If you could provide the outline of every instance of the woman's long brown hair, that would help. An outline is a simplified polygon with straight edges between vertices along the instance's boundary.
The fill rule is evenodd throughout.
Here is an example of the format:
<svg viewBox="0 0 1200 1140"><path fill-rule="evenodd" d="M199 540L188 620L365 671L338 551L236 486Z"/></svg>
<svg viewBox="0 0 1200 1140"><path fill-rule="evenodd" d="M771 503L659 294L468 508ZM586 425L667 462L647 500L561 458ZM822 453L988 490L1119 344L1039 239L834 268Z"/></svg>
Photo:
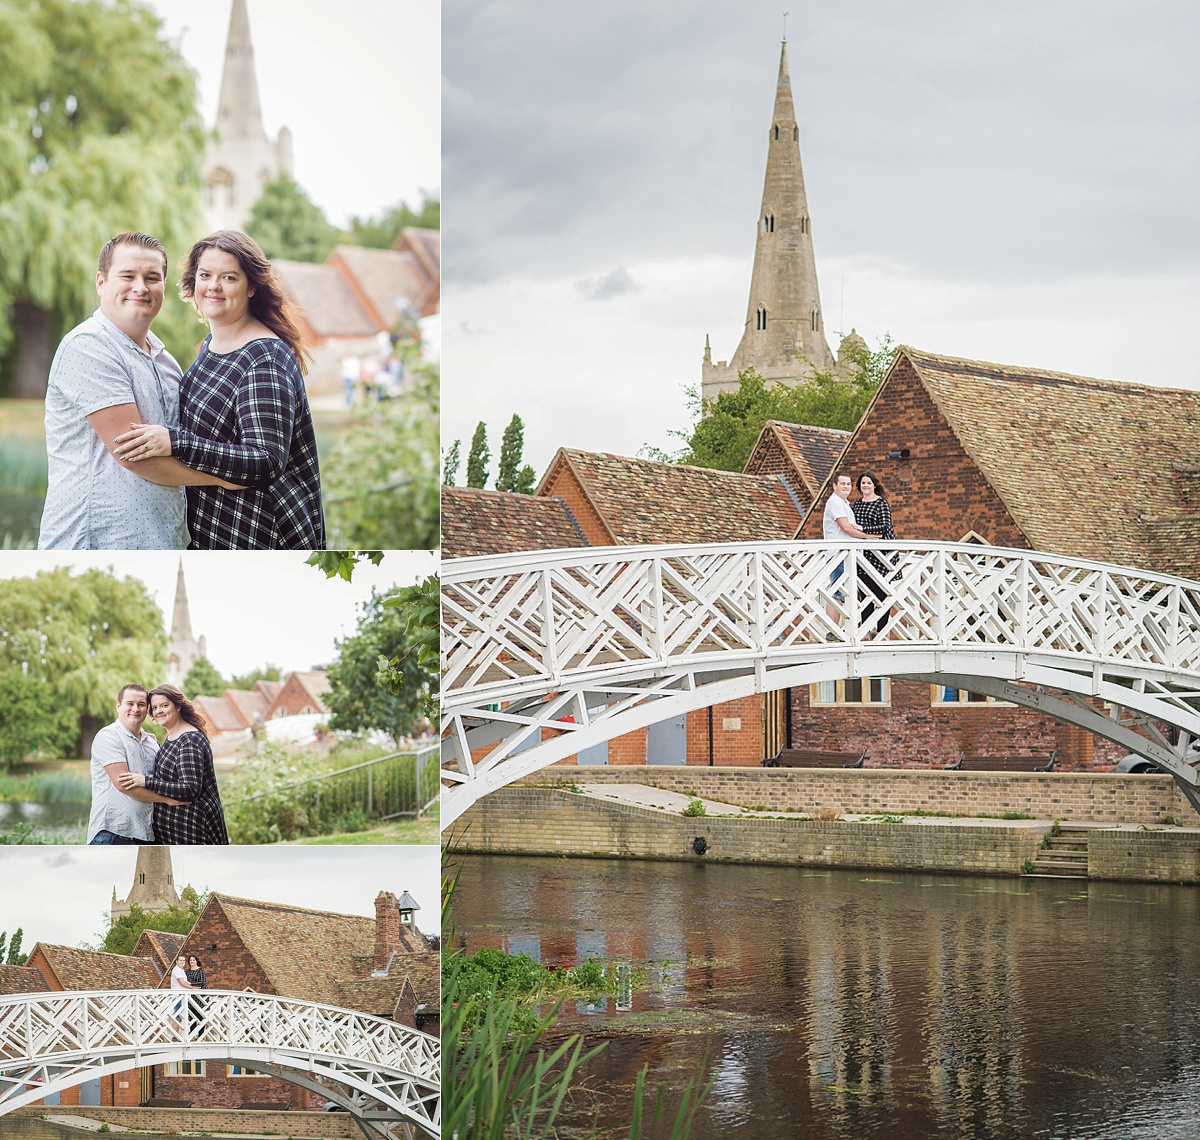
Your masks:
<svg viewBox="0 0 1200 1140"><path fill-rule="evenodd" d="M288 299L276 273L261 249L250 236L238 230L220 230L195 243L189 252L179 284L181 298L188 300L194 299L196 273L201 256L209 249L218 249L233 256L246 276L249 288L253 291L248 304L250 315L277 335L292 351L302 372L306 372L312 362L312 353L305 344L297 323L298 311Z"/></svg>
<svg viewBox="0 0 1200 1140"><path fill-rule="evenodd" d="M162 696L169 700L176 708L181 718L187 723L201 732L207 741L211 739L208 724L206 720L180 690L169 684L163 684L152 690L148 697L148 705L152 700L154 696Z"/></svg>

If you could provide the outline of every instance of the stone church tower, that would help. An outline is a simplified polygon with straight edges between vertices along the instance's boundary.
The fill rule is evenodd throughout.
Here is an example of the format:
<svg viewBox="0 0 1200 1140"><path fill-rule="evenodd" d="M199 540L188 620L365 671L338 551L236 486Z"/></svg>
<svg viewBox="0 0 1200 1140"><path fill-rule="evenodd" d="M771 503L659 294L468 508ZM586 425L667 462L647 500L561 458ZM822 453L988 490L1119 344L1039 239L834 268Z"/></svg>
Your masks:
<svg viewBox="0 0 1200 1140"><path fill-rule="evenodd" d="M167 682L177 687L181 686L184 678L198 659L207 656L205 638L194 639L192 631L182 563L180 559L169 640L167 663Z"/></svg>
<svg viewBox="0 0 1200 1140"><path fill-rule="evenodd" d="M110 911L112 922L130 913L135 904L148 911L159 910L180 902L180 897L174 885L170 849L166 846L151 845L138 847L133 886L125 900L119 900L114 886Z"/></svg>
<svg viewBox="0 0 1200 1140"><path fill-rule="evenodd" d="M768 149L767 164L746 319L742 338L730 362L713 362L707 336L702 367L702 397L713 400L720 391L737 389L738 372L753 366L766 379L794 385L817 369L830 370L835 364L825 336L823 312L820 305L808 207L800 158L798 125L795 117L785 40L782 49Z"/></svg>
<svg viewBox="0 0 1200 1140"><path fill-rule="evenodd" d="M292 137L288 127L282 127L275 142L270 141L263 126L246 0L233 0L214 135L208 145L203 173L205 217L210 229L241 228L265 184L283 173L292 173Z"/></svg>

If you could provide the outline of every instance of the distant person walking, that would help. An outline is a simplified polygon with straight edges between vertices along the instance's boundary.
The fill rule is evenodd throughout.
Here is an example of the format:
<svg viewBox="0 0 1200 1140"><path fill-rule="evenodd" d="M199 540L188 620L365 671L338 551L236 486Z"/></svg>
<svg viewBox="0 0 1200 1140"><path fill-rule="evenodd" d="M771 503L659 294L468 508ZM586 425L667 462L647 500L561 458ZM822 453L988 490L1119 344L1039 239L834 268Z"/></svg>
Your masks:
<svg viewBox="0 0 1200 1140"><path fill-rule="evenodd" d="M833 491L825 506L823 517L823 538L828 541L864 540L870 536L857 525L849 500L852 489L851 475L843 472L836 475L833 486ZM828 598L825 606L827 615L834 626L840 628L841 612L838 603L844 601L844 595L838 590ZM831 591L845 571L845 560L836 552L833 557L838 562L830 572L829 587ZM831 632L826 635L826 641L837 641L837 635Z"/></svg>
<svg viewBox="0 0 1200 1140"><path fill-rule="evenodd" d="M858 489L861 497L852 504L854 519L860 529L869 535L893 542L896 536L893 526L891 509L882 482L870 471L864 471L858 478ZM866 556L871 567L879 573L878 581L871 573L860 574L860 579L880 603L887 596L887 590L884 581L891 568L881 555L869 550ZM886 610L878 620L876 627L878 633L883 633L891 610ZM876 610L876 602L867 602L863 611L864 623Z"/></svg>

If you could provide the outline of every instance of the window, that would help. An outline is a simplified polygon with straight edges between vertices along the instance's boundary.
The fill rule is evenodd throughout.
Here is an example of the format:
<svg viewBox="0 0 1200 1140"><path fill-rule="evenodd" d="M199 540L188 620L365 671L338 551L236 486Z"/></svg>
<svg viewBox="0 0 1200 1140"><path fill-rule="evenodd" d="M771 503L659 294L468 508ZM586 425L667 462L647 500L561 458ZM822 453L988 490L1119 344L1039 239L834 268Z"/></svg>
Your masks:
<svg viewBox="0 0 1200 1140"><path fill-rule="evenodd" d="M231 1077L257 1077L262 1078L269 1077L270 1074L261 1072L244 1066L231 1064L227 1066L228 1074Z"/></svg>
<svg viewBox="0 0 1200 1140"><path fill-rule="evenodd" d="M205 1061L199 1060L197 1061L189 1061L167 1062L165 1068L165 1076L203 1077L205 1073Z"/></svg>
<svg viewBox="0 0 1200 1140"><path fill-rule="evenodd" d="M810 314L810 323L812 331L818 331L820 327L819 314L818 310L813 309Z"/></svg>
<svg viewBox="0 0 1200 1140"><path fill-rule="evenodd" d="M756 313L756 330L764 330L767 325L767 313L765 307L759 306Z"/></svg>
<svg viewBox="0 0 1200 1140"><path fill-rule="evenodd" d="M843 680L820 682L810 685L810 706L816 707L837 705L890 706L890 681L886 678L851 678Z"/></svg>
<svg viewBox="0 0 1200 1140"><path fill-rule="evenodd" d="M779 138L779 128L777 124L774 127L774 138L777 139Z"/></svg>
<svg viewBox="0 0 1200 1140"><path fill-rule="evenodd" d="M800 231L803 235L809 233L809 220L807 215L802 215L800 221Z"/></svg>
<svg viewBox="0 0 1200 1140"><path fill-rule="evenodd" d="M764 233L773 233L775 230L775 219L773 214L767 214L763 220L763 229Z"/></svg>
<svg viewBox="0 0 1200 1140"><path fill-rule="evenodd" d="M1014 707L1010 702L1000 701L990 696L948 686L931 685L931 706L980 705L990 705L1002 707Z"/></svg>
<svg viewBox="0 0 1200 1140"><path fill-rule="evenodd" d="M983 545L992 545L973 529L968 531L958 540L963 543L969 543Z"/></svg>

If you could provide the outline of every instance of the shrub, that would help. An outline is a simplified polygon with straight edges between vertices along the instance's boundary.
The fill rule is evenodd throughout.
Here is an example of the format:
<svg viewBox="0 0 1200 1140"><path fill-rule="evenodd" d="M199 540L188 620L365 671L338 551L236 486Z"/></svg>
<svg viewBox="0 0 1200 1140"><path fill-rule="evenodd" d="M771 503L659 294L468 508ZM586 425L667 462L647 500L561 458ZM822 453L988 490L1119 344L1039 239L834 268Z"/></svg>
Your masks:
<svg viewBox="0 0 1200 1140"><path fill-rule="evenodd" d="M692 798L682 811L683 816L698 817L706 816L706 809L704 803L698 798Z"/></svg>

